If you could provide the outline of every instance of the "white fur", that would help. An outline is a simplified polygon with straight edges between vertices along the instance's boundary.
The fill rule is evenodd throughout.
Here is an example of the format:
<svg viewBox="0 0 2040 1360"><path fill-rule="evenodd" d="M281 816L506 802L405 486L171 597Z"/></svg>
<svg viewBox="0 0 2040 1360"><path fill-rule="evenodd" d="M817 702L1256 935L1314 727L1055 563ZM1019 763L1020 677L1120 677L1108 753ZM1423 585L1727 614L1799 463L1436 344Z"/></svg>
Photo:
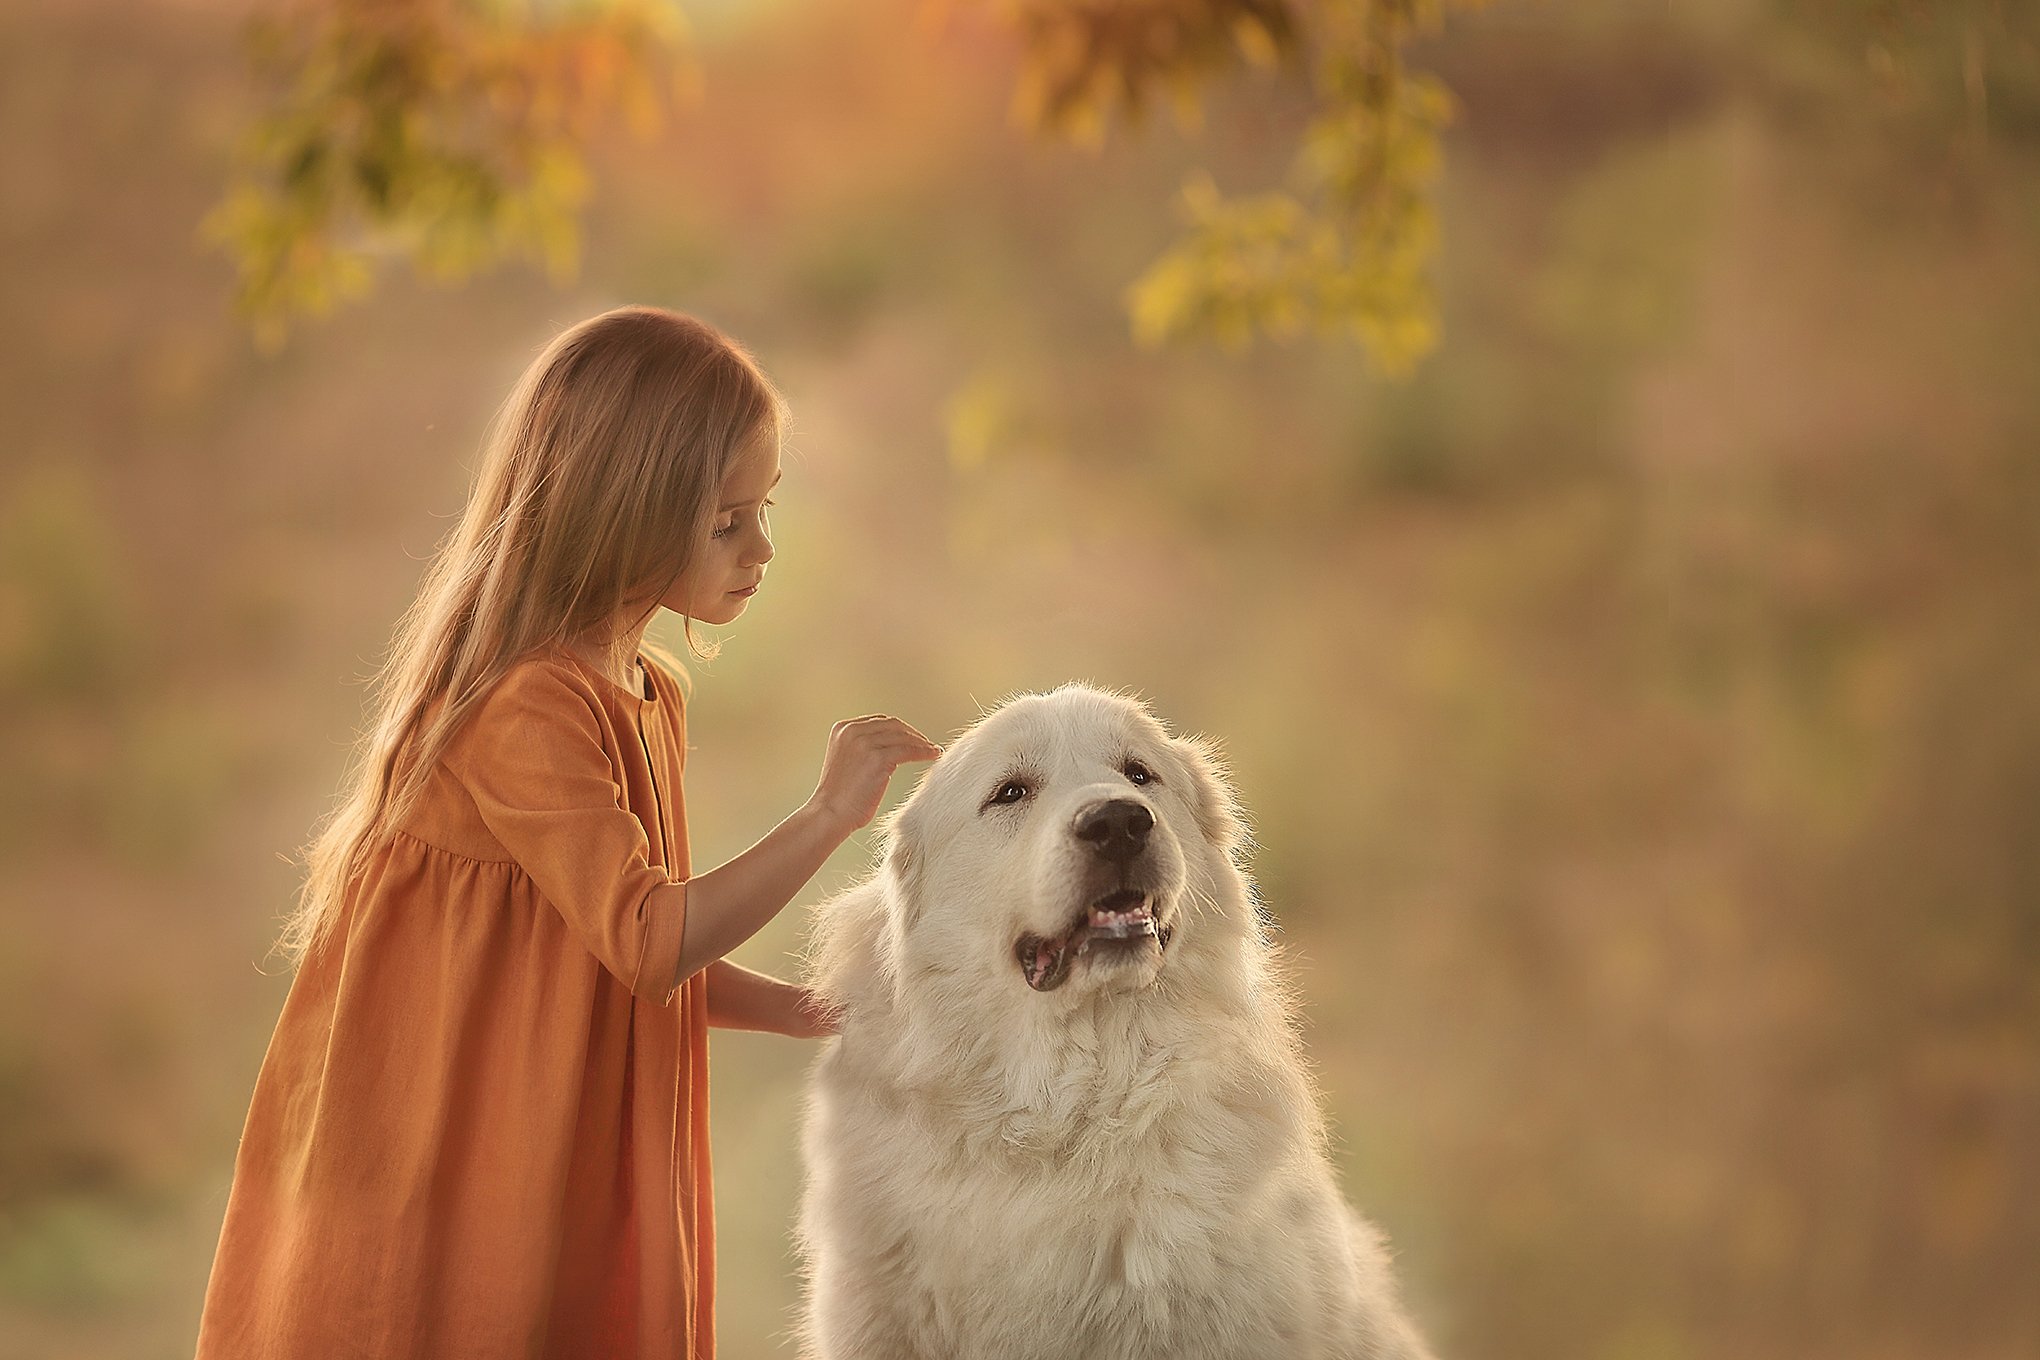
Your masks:
<svg viewBox="0 0 2040 1360"><path fill-rule="evenodd" d="M1327 1153L1325 1126L1295 1028L1293 997L1253 906L1243 862L1249 829L1211 742L1170 735L1137 698L1075 684L1005 702L952 743L884 827L884 861L873 875L820 907L808 978L842 1017L843 1034L827 1041L810 1080L803 1133L806 1179L796 1235L808 1287L799 1338L806 1360L1426 1360L1431 1356L1397 1304L1380 1235L1342 1201ZM1053 935L1085 899L1085 849L1069 830L1079 808L1113 796L1145 801L1156 821L1149 839L1169 947L1128 960L1085 958L1056 991L1030 989L1012 950L1022 933ZM1015 770L1027 774L1033 791L1017 804L988 803ZM1138 785L1125 772L1132 757L1155 777Z"/></svg>

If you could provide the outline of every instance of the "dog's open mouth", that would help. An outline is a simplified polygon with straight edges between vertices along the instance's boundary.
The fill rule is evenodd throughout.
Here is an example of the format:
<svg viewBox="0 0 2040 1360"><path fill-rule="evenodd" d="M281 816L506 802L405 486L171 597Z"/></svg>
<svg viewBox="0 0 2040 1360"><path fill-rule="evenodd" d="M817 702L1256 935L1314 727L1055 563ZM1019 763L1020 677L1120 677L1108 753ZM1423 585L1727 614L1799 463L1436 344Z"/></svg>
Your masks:
<svg viewBox="0 0 2040 1360"><path fill-rule="evenodd" d="M1030 987L1043 992L1057 989L1067 978L1075 959L1097 949L1129 954L1146 946L1146 941L1153 939L1159 948L1166 949L1171 931L1157 927L1151 899L1139 889L1125 888L1114 891L1090 904L1063 935L1045 938L1027 933L1016 942L1015 954Z"/></svg>

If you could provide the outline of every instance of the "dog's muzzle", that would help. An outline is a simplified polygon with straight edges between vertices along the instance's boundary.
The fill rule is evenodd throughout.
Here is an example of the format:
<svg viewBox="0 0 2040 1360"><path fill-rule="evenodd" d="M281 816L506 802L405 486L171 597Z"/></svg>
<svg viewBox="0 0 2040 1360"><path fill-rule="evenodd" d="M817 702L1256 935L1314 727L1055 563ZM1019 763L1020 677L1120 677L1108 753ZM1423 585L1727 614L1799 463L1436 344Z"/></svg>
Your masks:
<svg viewBox="0 0 2040 1360"><path fill-rule="evenodd" d="M1153 899L1140 889L1124 888L1114 890L1085 907L1065 933L1049 938L1026 933L1016 942L1015 954L1029 986L1038 991L1052 991L1066 981L1075 960L1097 949L1129 956L1145 949L1152 940L1158 951L1166 949L1172 930L1161 927L1155 919Z"/></svg>
<svg viewBox="0 0 2040 1360"><path fill-rule="evenodd" d="M1157 905L1148 860L1156 820L1152 808L1142 800L1118 795L1087 804L1068 823L1068 833L1090 853L1083 856L1095 895L1077 914L1065 930L1053 936L1026 934L1016 941L1014 953L1029 986L1038 991L1053 991L1067 979L1076 959L1094 952L1129 958L1150 948L1165 949L1171 932L1156 920Z"/></svg>

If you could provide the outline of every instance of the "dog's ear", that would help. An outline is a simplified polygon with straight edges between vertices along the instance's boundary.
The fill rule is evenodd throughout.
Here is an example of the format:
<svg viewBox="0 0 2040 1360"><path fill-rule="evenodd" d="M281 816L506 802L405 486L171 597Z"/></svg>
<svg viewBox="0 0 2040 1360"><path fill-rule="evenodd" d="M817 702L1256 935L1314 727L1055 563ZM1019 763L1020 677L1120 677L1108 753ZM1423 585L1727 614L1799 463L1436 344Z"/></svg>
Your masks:
<svg viewBox="0 0 2040 1360"><path fill-rule="evenodd" d="M1193 810L1199 829L1208 842L1219 847L1230 862L1241 868L1244 852L1252 845L1251 826L1215 739L1200 735L1170 737L1168 744L1187 776L1192 795Z"/></svg>
<svg viewBox="0 0 2040 1360"><path fill-rule="evenodd" d="M884 884L872 877L840 893L817 907L813 927L802 952L802 980L821 1000L824 1007L841 1017L872 993L870 978L879 977L883 996L890 998L887 961Z"/></svg>
<svg viewBox="0 0 2040 1360"><path fill-rule="evenodd" d="M912 797L889 814L882 825L882 860L876 880L885 909L875 942L875 963L892 1007L903 1008L906 1001L903 977L908 931L921 917L925 861L920 818L915 812Z"/></svg>
<svg viewBox="0 0 2040 1360"><path fill-rule="evenodd" d="M924 866L919 817L915 813L915 800L910 797L891 812L882 825L882 872L891 877L904 926L913 926L920 915L922 899L920 891Z"/></svg>

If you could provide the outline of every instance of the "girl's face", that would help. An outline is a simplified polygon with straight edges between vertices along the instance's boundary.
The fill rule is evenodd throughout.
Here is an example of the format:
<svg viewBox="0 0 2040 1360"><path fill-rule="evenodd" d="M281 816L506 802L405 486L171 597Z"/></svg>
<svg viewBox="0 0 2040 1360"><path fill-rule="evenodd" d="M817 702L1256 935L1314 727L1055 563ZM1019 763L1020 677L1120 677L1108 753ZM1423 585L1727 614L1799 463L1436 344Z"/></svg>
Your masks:
<svg viewBox="0 0 2040 1360"><path fill-rule="evenodd" d="M758 586L773 552L768 519L769 493L782 475L777 441L767 440L750 447L731 468L721 491L711 536L703 552L660 601L664 607L711 624L729 623L743 613L750 596L741 592Z"/></svg>

